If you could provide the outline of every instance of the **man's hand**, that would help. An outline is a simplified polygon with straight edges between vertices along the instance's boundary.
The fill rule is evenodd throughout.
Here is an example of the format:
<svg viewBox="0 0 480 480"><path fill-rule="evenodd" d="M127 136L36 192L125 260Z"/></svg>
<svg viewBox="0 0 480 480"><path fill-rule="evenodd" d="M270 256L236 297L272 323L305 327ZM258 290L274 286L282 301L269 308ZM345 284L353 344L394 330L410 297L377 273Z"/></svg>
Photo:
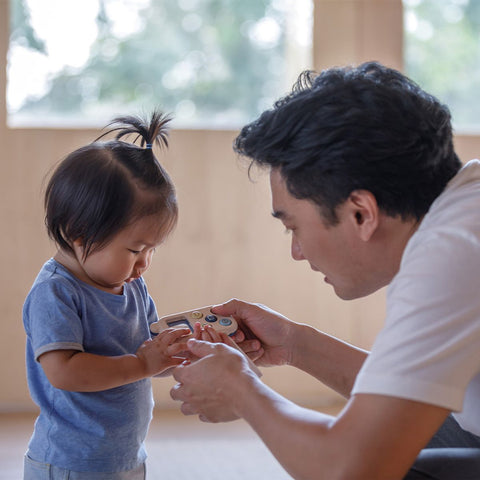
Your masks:
<svg viewBox="0 0 480 480"><path fill-rule="evenodd" d="M212 312L220 315L233 316L239 324L239 332L232 337L242 349L257 365L266 366L282 365L291 363L294 345L293 346L294 337L293 332L297 324L278 313L262 305L249 303L234 299L222 305L218 305L212 308Z"/></svg>
<svg viewBox="0 0 480 480"><path fill-rule="evenodd" d="M237 403L241 401L242 396L248 394L248 385L257 375L250 370L247 359L239 352L233 348L221 343L213 343L192 339L187 342L187 346L192 355L199 359L193 363L181 365L174 369L173 376L179 383L171 389L171 397L175 400L182 402L181 411L186 415L199 415L200 421L219 422L235 420L239 417L236 408Z"/></svg>

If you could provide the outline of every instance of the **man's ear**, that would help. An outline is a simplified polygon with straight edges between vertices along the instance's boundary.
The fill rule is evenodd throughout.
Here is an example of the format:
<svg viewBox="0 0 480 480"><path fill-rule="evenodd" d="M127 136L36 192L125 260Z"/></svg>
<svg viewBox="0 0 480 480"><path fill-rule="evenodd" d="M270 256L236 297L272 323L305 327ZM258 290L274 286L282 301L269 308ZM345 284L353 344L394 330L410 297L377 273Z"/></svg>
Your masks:
<svg viewBox="0 0 480 480"><path fill-rule="evenodd" d="M375 197L369 190L354 190L350 195L347 202L352 221L360 237L364 241L368 241L377 229L379 222L379 208Z"/></svg>

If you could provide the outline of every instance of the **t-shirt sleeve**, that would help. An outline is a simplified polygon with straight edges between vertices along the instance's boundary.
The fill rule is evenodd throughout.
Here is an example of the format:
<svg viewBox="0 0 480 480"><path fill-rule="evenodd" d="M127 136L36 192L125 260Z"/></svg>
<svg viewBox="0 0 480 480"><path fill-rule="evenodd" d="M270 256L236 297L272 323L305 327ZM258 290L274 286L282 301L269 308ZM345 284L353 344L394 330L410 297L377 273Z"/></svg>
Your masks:
<svg viewBox="0 0 480 480"><path fill-rule="evenodd" d="M43 354L49 351L69 349L83 351L83 331L78 294L68 283L52 279L52 280L42 282L36 285L29 294L24 305L24 320L26 332L32 346L36 361Z"/></svg>
<svg viewBox="0 0 480 480"><path fill-rule="evenodd" d="M428 238L420 238L412 248L407 248L400 272L390 286L387 295L387 314L384 328L379 334L367 359L356 380L352 394L365 393L386 395L428 403L457 411L462 409L467 384L480 372L480 294L478 288L478 273L480 269L480 257L476 243L467 237L456 236L455 232L441 231Z"/></svg>
<svg viewBox="0 0 480 480"><path fill-rule="evenodd" d="M155 304L151 296L149 294L148 298L147 303L148 301L147 308L148 324L150 325L158 320L158 315L157 313Z"/></svg>
<svg viewBox="0 0 480 480"><path fill-rule="evenodd" d="M143 281L143 277L138 280L139 283L142 297L145 304L145 309L147 317L148 325L150 325L158 320L158 316L154 300L152 298L148 292L147 284Z"/></svg>

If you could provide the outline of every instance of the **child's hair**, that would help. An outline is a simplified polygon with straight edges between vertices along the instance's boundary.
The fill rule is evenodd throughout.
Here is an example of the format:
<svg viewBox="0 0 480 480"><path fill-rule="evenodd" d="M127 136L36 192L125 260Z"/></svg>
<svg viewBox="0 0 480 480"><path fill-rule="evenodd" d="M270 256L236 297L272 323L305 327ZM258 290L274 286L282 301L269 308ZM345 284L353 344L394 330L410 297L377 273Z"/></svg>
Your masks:
<svg viewBox="0 0 480 480"><path fill-rule="evenodd" d="M174 186L169 176L157 160L151 147L156 143L161 147L168 147L168 130L167 125L171 119L158 111L154 111L149 122L135 116L118 117L108 125L109 129L92 143L76 150L67 156L56 168L47 185L45 196L45 221L49 236L61 248L71 253L73 241L81 239L84 251L84 258L94 251L102 248L120 231L140 218L151 215L160 215L163 231L166 237L175 227L178 215L178 210ZM140 146L120 139L131 134L137 135L132 142L141 139ZM114 140L98 141L112 132L117 132Z"/></svg>

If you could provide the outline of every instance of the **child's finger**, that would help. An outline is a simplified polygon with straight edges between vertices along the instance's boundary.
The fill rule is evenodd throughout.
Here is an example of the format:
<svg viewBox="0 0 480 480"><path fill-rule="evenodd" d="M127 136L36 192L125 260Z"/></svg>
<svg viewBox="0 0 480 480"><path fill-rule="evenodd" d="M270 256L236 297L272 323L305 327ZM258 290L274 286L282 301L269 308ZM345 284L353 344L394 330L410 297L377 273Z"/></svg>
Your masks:
<svg viewBox="0 0 480 480"><path fill-rule="evenodd" d="M173 343L180 338L191 334L190 328L170 328L172 329L167 329L160 333L156 338L157 341L168 344L172 344Z"/></svg>
<svg viewBox="0 0 480 480"><path fill-rule="evenodd" d="M209 335L210 338L206 340L216 343L222 342L222 339L218 331L214 329L211 325L206 325L205 329Z"/></svg>
<svg viewBox="0 0 480 480"><path fill-rule="evenodd" d="M212 336L211 333L212 327L208 326L205 326L203 332L202 330L202 335L200 339L201 340L210 342L214 343L215 341Z"/></svg>
<svg viewBox="0 0 480 480"><path fill-rule="evenodd" d="M200 322L196 322L194 325L193 338L200 340L202 336L202 332L203 330L201 325Z"/></svg>

